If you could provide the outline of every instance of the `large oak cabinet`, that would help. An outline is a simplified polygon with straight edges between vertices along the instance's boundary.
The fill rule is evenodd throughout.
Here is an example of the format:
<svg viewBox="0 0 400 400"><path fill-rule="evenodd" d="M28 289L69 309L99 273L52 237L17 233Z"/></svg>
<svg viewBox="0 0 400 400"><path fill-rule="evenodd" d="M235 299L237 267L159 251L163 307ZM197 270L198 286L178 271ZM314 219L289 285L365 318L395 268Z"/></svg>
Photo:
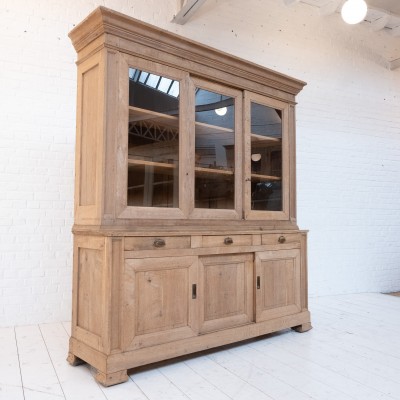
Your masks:
<svg viewBox="0 0 400 400"><path fill-rule="evenodd" d="M78 54L78 74L73 292L72 332L68 360L72 365L84 360L97 369L96 379L104 385L116 384L127 379L127 369L288 328L305 331L311 328L307 302L306 232L299 230L296 223L295 140L295 97L304 86L302 82L178 36L100 6L69 34Z"/></svg>

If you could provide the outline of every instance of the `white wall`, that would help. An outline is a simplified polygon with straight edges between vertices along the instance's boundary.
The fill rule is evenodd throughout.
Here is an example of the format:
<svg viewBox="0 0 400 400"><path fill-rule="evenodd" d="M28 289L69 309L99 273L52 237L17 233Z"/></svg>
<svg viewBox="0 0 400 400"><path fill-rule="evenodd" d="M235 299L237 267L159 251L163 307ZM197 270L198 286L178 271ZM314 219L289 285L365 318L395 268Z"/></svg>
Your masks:
<svg viewBox="0 0 400 400"><path fill-rule="evenodd" d="M98 5L104 5L198 41L306 81L308 85L298 97L297 121L298 145L298 217L300 228L309 229L309 271L310 295L334 294L347 292L400 290L400 101L400 70L388 71L381 64L381 60L368 45L368 33L364 26L346 27L336 15L322 19L315 8L301 4L291 8L284 7L281 0L209 0L188 24L179 26L169 22L178 9L179 0L74 0L69 2L52 0L3 0L0 4L0 188L0 326L70 319L72 246L74 152L76 79L75 54L66 34Z"/></svg>

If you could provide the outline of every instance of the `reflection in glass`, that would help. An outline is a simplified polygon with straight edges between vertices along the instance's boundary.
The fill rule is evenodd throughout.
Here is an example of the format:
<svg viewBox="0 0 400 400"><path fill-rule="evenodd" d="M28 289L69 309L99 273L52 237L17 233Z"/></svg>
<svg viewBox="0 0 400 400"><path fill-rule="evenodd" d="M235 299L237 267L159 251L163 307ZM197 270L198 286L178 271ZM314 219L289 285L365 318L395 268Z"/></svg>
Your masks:
<svg viewBox="0 0 400 400"><path fill-rule="evenodd" d="M128 173L127 202L128 206L157 207L178 207L179 147L179 82L172 79L136 69L129 68L129 119L128 136Z"/></svg>
<svg viewBox="0 0 400 400"><path fill-rule="evenodd" d="M195 98L195 177L195 207L211 209L234 209L234 176L235 158L234 123L235 119L234 98L217 93L197 88Z"/></svg>
<svg viewBox="0 0 400 400"><path fill-rule="evenodd" d="M257 210L278 211L282 211L282 111L263 105L251 102L251 107L251 210Z"/></svg>

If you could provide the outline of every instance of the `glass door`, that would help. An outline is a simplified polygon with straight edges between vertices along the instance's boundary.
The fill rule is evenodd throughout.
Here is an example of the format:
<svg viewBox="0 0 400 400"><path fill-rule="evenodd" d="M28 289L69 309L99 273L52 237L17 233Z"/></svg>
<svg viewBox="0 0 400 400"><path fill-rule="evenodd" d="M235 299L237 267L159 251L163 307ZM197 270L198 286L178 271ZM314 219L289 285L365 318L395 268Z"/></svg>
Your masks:
<svg viewBox="0 0 400 400"><path fill-rule="evenodd" d="M289 206L289 174L288 135L288 105L279 101L263 97L255 94L246 93L245 126L246 143L245 158L246 181L245 186L245 199L246 219L261 219L270 217L274 219L287 219Z"/></svg>
<svg viewBox="0 0 400 400"><path fill-rule="evenodd" d="M182 139L182 117L185 113L186 105L182 98L182 93L185 93L185 80L189 74L152 62L132 57L126 55L121 71L121 93L125 93L126 108L122 120L126 120L123 137L124 149L122 156L126 161L126 175L120 178L123 183L119 186L124 193L124 200L122 206L123 212L120 216L130 218L183 218L185 214L181 187L184 183L185 169L181 170L180 162L182 147L186 145Z"/></svg>
<svg viewBox="0 0 400 400"><path fill-rule="evenodd" d="M194 129L194 152L192 160L192 167L194 171L194 189L192 203L193 207L192 218L239 218L241 214L241 161L242 148L241 141L241 92L215 84L196 79L192 88L194 97L194 115L192 114Z"/></svg>
<svg viewBox="0 0 400 400"><path fill-rule="evenodd" d="M175 208L179 206L179 128L180 82L167 76L159 75L142 69L129 67L129 114L128 137L128 173L127 206Z"/></svg>

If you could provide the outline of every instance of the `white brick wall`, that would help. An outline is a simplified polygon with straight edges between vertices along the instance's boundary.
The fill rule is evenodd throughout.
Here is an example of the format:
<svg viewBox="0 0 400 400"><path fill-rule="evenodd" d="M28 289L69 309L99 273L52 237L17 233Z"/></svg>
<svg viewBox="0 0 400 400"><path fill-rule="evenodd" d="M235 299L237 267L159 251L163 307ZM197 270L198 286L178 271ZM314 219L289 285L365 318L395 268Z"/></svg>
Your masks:
<svg viewBox="0 0 400 400"><path fill-rule="evenodd" d="M309 244L310 295L348 292L400 290L400 114L400 70L390 71L383 68L380 59L368 45L368 33L364 26L346 27L336 15L321 19L316 9L301 4L291 8L285 8L280 0L209 0L188 24L180 27L169 22L178 9L179 0L74 0L70 2L50 0L0 0L0 188L0 326L70 319L72 248L74 149L76 80L75 53L66 34L98 5L104 5L217 48L307 81L308 85L298 98L298 218L300 227L310 229Z"/></svg>

